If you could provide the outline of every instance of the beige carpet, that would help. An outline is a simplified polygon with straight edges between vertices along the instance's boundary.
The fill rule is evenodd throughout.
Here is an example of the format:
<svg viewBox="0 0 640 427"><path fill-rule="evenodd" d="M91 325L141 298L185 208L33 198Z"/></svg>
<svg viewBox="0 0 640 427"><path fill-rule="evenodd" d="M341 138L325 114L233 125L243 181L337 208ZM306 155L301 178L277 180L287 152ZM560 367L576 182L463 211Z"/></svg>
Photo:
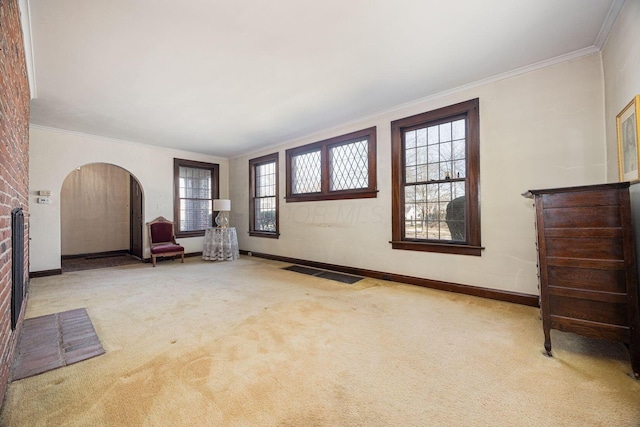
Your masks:
<svg viewBox="0 0 640 427"><path fill-rule="evenodd" d="M153 268L149 265L135 265L70 273L31 280L27 318L86 306L106 353L102 356L10 384L0 417L2 426L640 426L640 383L629 378L628 354L623 346L553 331L554 359L543 356L543 335L537 309L369 279L350 285L282 270L283 263L245 257L234 262L204 262L193 257L182 263L166 261Z"/></svg>

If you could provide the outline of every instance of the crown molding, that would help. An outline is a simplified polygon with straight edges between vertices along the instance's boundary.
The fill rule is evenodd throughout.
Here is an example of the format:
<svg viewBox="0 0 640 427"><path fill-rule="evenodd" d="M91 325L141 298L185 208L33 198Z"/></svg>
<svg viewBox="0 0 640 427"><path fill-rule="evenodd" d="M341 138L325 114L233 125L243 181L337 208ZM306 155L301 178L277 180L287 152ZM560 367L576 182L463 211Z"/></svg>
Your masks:
<svg viewBox="0 0 640 427"><path fill-rule="evenodd" d="M610 8L607 16L605 20L595 41L594 45L598 50L602 50L606 43L608 38L620 12L624 6L627 0L614 0Z"/></svg>

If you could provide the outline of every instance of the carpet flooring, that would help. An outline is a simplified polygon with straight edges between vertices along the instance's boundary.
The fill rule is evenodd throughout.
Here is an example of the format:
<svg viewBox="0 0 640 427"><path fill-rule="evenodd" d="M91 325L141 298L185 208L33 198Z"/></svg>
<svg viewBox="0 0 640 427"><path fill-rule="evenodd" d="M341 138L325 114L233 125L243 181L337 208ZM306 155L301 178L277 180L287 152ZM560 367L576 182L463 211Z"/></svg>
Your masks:
<svg viewBox="0 0 640 427"><path fill-rule="evenodd" d="M22 324L17 348L11 368L10 379L15 381L85 360L105 353L85 308L53 314L27 319Z"/></svg>
<svg viewBox="0 0 640 427"><path fill-rule="evenodd" d="M26 319L85 306L106 353L99 357L9 383L0 415L0 426L20 427L59 426L114 426L331 427L447 426L497 427L640 427L640 382L630 378L629 354L624 345L552 330L553 357L545 356L540 311L535 308L369 278L351 285L282 269L292 264L244 256L232 262L207 262L192 256L181 263L139 264L74 272L30 280Z"/></svg>

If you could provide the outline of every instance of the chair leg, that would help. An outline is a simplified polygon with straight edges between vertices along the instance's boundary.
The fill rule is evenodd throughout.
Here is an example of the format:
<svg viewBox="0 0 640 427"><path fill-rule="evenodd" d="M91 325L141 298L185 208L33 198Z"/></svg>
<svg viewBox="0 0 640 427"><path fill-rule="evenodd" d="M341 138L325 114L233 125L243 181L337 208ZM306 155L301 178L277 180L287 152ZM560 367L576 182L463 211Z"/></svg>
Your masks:
<svg viewBox="0 0 640 427"><path fill-rule="evenodd" d="M156 267L156 256L154 255L152 255L152 261L153 267Z"/></svg>
<svg viewBox="0 0 640 427"><path fill-rule="evenodd" d="M181 263L184 263L184 252L182 252L181 255Z"/></svg>

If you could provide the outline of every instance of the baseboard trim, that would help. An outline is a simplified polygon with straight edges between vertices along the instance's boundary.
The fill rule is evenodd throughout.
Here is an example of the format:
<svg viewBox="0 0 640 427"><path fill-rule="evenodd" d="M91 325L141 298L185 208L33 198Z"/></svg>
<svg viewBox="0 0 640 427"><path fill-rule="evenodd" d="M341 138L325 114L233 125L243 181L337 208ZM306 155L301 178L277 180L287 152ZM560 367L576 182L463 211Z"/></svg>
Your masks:
<svg viewBox="0 0 640 427"><path fill-rule="evenodd" d="M382 280L392 281L434 289L457 293L491 299L534 307L539 307L538 295L534 295L479 287L410 276L331 264L306 260L244 250L240 250L241 254L278 261L309 266L313 267Z"/></svg>
<svg viewBox="0 0 640 427"><path fill-rule="evenodd" d="M62 274L62 270L60 267L59 269L55 269L38 271L29 272L29 278L47 277L48 276L60 275Z"/></svg>

